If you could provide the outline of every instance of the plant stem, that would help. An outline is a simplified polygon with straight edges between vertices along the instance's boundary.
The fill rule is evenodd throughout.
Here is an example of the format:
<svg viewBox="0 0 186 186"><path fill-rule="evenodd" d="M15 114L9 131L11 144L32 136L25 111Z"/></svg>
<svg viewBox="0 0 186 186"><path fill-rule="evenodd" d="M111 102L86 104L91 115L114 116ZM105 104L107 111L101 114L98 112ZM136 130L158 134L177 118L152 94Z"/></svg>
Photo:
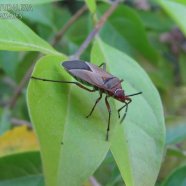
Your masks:
<svg viewBox="0 0 186 186"><path fill-rule="evenodd" d="M106 22L108 18L113 12L117 7L120 1L121 0L115 0L111 6L104 14L100 19L95 26L93 30L88 36L85 41L84 41L80 47L72 57L72 58L77 59L79 58L82 53L83 53L90 43L94 38L99 31L103 26L105 22Z"/></svg>
<svg viewBox="0 0 186 186"><path fill-rule="evenodd" d="M52 42L52 46L54 46L59 42L66 32L77 19L87 10L87 6L85 5L81 7L69 20L61 29L55 36Z"/></svg>

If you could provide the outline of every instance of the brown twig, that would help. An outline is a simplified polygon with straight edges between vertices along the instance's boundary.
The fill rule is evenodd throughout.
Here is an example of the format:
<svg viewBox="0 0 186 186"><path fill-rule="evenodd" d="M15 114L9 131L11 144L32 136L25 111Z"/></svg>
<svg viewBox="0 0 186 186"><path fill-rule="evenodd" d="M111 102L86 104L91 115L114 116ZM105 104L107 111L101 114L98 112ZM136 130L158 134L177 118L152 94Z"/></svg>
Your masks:
<svg viewBox="0 0 186 186"><path fill-rule="evenodd" d="M117 7L120 1L121 0L115 0L111 6L105 13L98 22L95 26L95 27L91 33L90 33L86 39L82 44L78 50L76 52L71 58L72 58L76 59L80 57L80 56L85 50L96 35L102 27L108 18L113 12Z"/></svg>
<svg viewBox="0 0 186 186"><path fill-rule="evenodd" d="M7 107L11 109L14 108L15 105L17 100L21 94L22 91L24 87L28 81L33 70L34 66L36 62L41 56L41 54L39 54L36 59L29 68L25 74L19 85L17 86L14 93L12 97L8 103Z"/></svg>
<svg viewBox="0 0 186 186"><path fill-rule="evenodd" d="M95 177L91 176L89 179L89 183L90 182L92 186L101 186L100 182L99 184Z"/></svg>
<svg viewBox="0 0 186 186"><path fill-rule="evenodd" d="M32 128L32 124L29 122L24 120L16 119L18 118L13 118L12 117L11 122L14 126L20 126L24 125L31 129Z"/></svg>
<svg viewBox="0 0 186 186"><path fill-rule="evenodd" d="M57 44L61 39L69 28L82 14L87 10L87 6L85 5L81 7L69 20L62 28L55 36L52 42L52 44L53 46Z"/></svg>

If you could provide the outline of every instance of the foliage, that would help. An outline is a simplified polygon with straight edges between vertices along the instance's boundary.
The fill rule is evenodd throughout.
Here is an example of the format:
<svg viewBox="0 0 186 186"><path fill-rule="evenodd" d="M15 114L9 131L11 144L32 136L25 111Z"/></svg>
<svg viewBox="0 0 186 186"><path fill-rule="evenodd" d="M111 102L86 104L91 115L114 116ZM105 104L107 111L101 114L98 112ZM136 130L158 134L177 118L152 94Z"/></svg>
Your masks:
<svg viewBox="0 0 186 186"><path fill-rule="evenodd" d="M12 106L12 99L19 84L34 63L36 63L32 73L33 76L56 80L74 80L63 68L61 62L71 59L73 54L79 49L82 43L93 29L98 21L113 4L106 1L100 2L86 0L82 2L76 1L71 5L64 1L54 2L50 0L40 0L38 1L26 1L33 9L29 11L15 12L16 10L0 11L1 15L6 15L7 19L0 19L0 70L0 147L1 151L0 164L0 185L37 185L70 186L95 185L88 179L92 174L102 185L113 186L122 186L125 182L125 186L178 185L185 183L185 143L186 135L185 131L186 121L185 115L186 93L185 85L186 79L185 70L186 49L185 45L186 23L183 18L186 13L186 3L180 0L137 1L122 2L106 21L96 38L91 38L91 43L81 56L81 60L86 60L97 65L106 62L108 71L119 78L124 79L123 86L126 95L141 91L144 93L133 98L128 111L127 116L123 123L119 124L117 110L123 104L110 98L112 114L111 119L111 131L109 135L109 141L105 141L108 113L103 99L99 104L90 118L85 118L99 94L87 92L74 85L51 83L31 79L28 85L22 89L20 97L15 99L16 104ZM88 6L87 12L82 15L64 33L62 39L58 40L56 45L52 46L53 41L60 29L65 27L67 22L84 3ZM3 4L8 3L12 5L12 1L2 1ZM167 133L165 137L165 122L166 123ZM41 149L38 150L37 138ZM14 4L21 3L15 0ZM25 125L20 127L14 125ZM34 127L35 136L32 129Z"/></svg>

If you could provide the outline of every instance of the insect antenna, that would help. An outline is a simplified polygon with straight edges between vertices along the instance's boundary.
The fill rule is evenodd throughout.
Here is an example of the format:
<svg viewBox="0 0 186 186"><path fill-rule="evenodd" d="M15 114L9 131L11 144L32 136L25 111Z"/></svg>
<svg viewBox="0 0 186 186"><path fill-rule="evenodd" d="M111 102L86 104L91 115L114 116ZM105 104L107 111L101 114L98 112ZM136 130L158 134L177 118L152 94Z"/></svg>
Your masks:
<svg viewBox="0 0 186 186"><path fill-rule="evenodd" d="M142 92L137 92L139 93L135 93L133 94L127 95L127 97L131 97L137 95L142 94Z"/></svg>
<svg viewBox="0 0 186 186"><path fill-rule="evenodd" d="M125 111L123 116L121 120L120 121L121 124L125 118L127 114L128 109L128 105L133 101L129 98L128 98L128 102L125 102L125 105L123 106L119 109L118 110L118 116L120 119L120 112L124 107L125 109ZM138 92L138 93L131 94L126 96L127 97L130 97L135 96L141 94L142 94L142 92Z"/></svg>

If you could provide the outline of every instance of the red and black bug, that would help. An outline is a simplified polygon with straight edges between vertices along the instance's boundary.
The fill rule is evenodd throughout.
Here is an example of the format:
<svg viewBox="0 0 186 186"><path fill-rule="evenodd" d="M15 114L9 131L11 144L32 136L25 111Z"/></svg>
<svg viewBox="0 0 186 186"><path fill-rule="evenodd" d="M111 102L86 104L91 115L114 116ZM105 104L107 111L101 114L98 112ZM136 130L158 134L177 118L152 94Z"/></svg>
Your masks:
<svg viewBox="0 0 186 186"><path fill-rule="evenodd" d="M128 106L131 102L132 100L130 97L141 94L143 92L140 92L128 95L125 95L123 88L122 90L121 82L124 80L121 80L111 74L107 72L106 71L106 64L102 63L99 67L95 65L88 62L77 60L74 60L70 61L66 61L62 63L62 65L69 74L75 78L78 82L67 81L59 80L51 80L32 76L31 78L36 80L40 80L44 81L62 83L69 83L74 84L90 92L100 91L99 92L100 96L97 99L89 114L86 116L87 118L92 115L93 112L97 104L101 99L102 98L102 94L105 93L106 94L105 101L106 106L109 113L107 131L106 136L106 140L108 140L110 125L111 109L108 100L109 97L112 97L117 100L124 103L122 107L118 109L118 116L120 119L120 111L125 108L125 111L123 117L121 118L121 122L123 121L126 116L128 110ZM85 86L90 86L94 89L90 89Z"/></svg>

